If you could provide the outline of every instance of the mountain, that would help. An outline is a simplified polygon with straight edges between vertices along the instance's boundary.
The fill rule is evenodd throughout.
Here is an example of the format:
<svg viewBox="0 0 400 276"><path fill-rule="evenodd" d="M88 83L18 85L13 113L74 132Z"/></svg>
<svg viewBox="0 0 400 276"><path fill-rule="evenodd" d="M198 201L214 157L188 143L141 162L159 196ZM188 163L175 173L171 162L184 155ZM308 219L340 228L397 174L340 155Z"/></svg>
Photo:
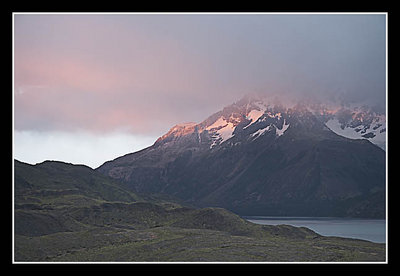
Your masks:
<svg viewBox="0 0 400 276"><path fill-rule="evenodd" d="M212 115L199 124L187 123L174 126L169 132L159 138L152 146L105 163L97 169L101 173L124 182L124 188L141 193L163 193L175 196L189 203L203 207L208 206L223 207L243 215L334 216L365 217L385 218L385 151L369 141L385 130L385 116L364 109L350 110L344 107L329 109L327 105L300 102L287 106L279 102L252 96L246 96L237 102ZM332 126L336 120L340 123L340 129L364 135L363 139L352 139L342 136L338 130Z"/></svg>
<svg viewBox="0 0 400 276"><path fill-rule="evenodd" d="M112 262L207 261L213 262L218 261L353 261L385 261L385 245L361 240L322 236L307 228L284 225L258 225L250 222L227 210L219 208L192 208L158 198L152 199L148 195L146 200L139 196L120 187L118 182L85 166L49 161L34 165L27 164L14 160L14 233L13 254L15 262L95 262L99 261Z"/></svg>
<svg viewBox="0 0 400 276"><path fill-rule="evenodd" d="M309 109L324 122L326 126L338 135L353 139L366 139L385 150L386 148L386 118L385 114L377 110L366 105L358 105L352 104L346 105L334 106L330 105L311 105Z"/></svg>

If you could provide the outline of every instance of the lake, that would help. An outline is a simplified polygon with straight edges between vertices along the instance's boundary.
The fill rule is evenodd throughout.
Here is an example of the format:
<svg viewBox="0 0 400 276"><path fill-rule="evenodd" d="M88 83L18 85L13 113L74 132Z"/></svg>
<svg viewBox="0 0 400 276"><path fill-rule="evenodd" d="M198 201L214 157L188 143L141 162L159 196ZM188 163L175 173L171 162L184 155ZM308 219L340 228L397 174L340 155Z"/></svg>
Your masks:
<svg viewBox="0 0 400 276"><path fill-rule="evenodd" d="M386 220L366 219L342 218L311 217L275 217L253 216L242 217L251 222L258 224L276 225L285 224L300 227L306 227L324 236L334 236L367 240L374 242L382 243L386 243Z"/></svg>

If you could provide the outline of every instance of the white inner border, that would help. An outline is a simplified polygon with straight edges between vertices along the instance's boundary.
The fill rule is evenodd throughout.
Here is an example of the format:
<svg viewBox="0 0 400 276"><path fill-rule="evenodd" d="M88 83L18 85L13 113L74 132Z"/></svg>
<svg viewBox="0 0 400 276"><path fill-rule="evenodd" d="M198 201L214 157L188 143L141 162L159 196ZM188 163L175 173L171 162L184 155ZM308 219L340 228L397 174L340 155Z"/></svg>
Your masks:
<svg viewBox="0 0 400 276"><path fill-rule="evenodd" d="M12 222L12 263L15 264L144 264L180 264L206 264L210 263L225 264L235 263L256 264L323 264L358 264L360 263L365 264L388 263L388 156L387 152L389 143L388 134L389 129L388 102L388 12L12 12L12 92L12 133L13 137L12 144ZM297 15L301 14L306 15L330 15L360 15L364 14L369 15L375 14L378 15L385 15L386 23L386 108L386 157L386 258L385 262L16 262L14 252L15 243L14 242L14 167L14 88L14 68L14 39L15 15L22 15L20 14L31 15L278 15Z"/></svg>

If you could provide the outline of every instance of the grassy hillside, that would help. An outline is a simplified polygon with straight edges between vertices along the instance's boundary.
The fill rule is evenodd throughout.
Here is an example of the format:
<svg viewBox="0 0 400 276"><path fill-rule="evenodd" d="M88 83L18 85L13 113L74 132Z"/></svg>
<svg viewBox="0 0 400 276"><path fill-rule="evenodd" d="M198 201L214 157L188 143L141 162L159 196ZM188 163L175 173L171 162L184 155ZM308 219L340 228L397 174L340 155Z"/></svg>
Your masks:
<svg viewBox="0 0 400 276"><path fill-rule="evenodd" d="M16 200L18 204L30 203L51 204L53 203L57 205L61 204L63 199L67 199L62 203L67 204L83 198L91 202L96 201L115 201L132 202L140 199L137 195L121 188L118 182L107 177L100 175L90 168L82 165L74 165L61 162L51 161L47 161L33 166L15 160L15 190ZM78 202L79 205L85 202Z"/></svg>
<svg viewBox="0 0 400 276"><path fill-rule="evenodd" d="M15 161L15 236L14 261L47 261L51 262L68 261L108 261L137 262L180 261L234 262L239 261L385 261L385 245L360 240L323 237L306 228L299 228L286 225L273 226L253 224L224 209L218 208L209 208L197 209L186 207L158 196L143 198L119 187L119 183L99 174L90 168L57 162L45 162L34 166Z"/></svg>

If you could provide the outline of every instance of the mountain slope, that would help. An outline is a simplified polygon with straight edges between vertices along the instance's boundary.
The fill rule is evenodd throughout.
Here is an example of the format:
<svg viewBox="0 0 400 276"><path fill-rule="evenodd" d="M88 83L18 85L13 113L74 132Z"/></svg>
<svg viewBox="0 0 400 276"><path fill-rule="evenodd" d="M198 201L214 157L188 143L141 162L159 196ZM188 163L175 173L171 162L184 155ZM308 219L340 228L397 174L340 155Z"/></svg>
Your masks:
<svg viewBox="0 0 400 276"><path fill-rule="evenodd" d="M28 164L15 160L14 163L14 169L15 175L14 179L15 209L15 230L16 234L32 236L39 236L45 234L86 229L86 226L71 216L71 209L99 205L105 202L135 202L142 199L135 194L125 190L120 187L115 180L97 173L90 168L82 165L74 165L61 162L48 161L35 165Z"/></svg>
<svg viewBox="0 0 400 276"><path fill-rule="evenodd" d="M138 152L129 154L103 164L97 170L102 173L123 181L124 187L134 191L148 193L167 193L199 206L215 206L227 208L241 214L255 215L349 216L372 217L385 217L385 152L367 139L351 139L339 135L331 130L325 123L332 119L332 113L300 103L285 108L282 104L272 104L260 98L245 97L241 100L212 115L200 124L190 123L175 126L166 134L161 137L151 146Z"/></svg>
<svg viewBox="0 0 400 276"><path fill-rule="evenodd" d="M43 197L79 195L91 200L121 201L128 202L136 201L140 198L133 193L122 189L116 181L110 178L97 173L89 167L82 165L75 165L54 161L46 161L40 164L32 165L15 160L15 193L17 201L21 203L29 202L28 197L32 198L33 202L38 200L38 197Z"/></svg>

